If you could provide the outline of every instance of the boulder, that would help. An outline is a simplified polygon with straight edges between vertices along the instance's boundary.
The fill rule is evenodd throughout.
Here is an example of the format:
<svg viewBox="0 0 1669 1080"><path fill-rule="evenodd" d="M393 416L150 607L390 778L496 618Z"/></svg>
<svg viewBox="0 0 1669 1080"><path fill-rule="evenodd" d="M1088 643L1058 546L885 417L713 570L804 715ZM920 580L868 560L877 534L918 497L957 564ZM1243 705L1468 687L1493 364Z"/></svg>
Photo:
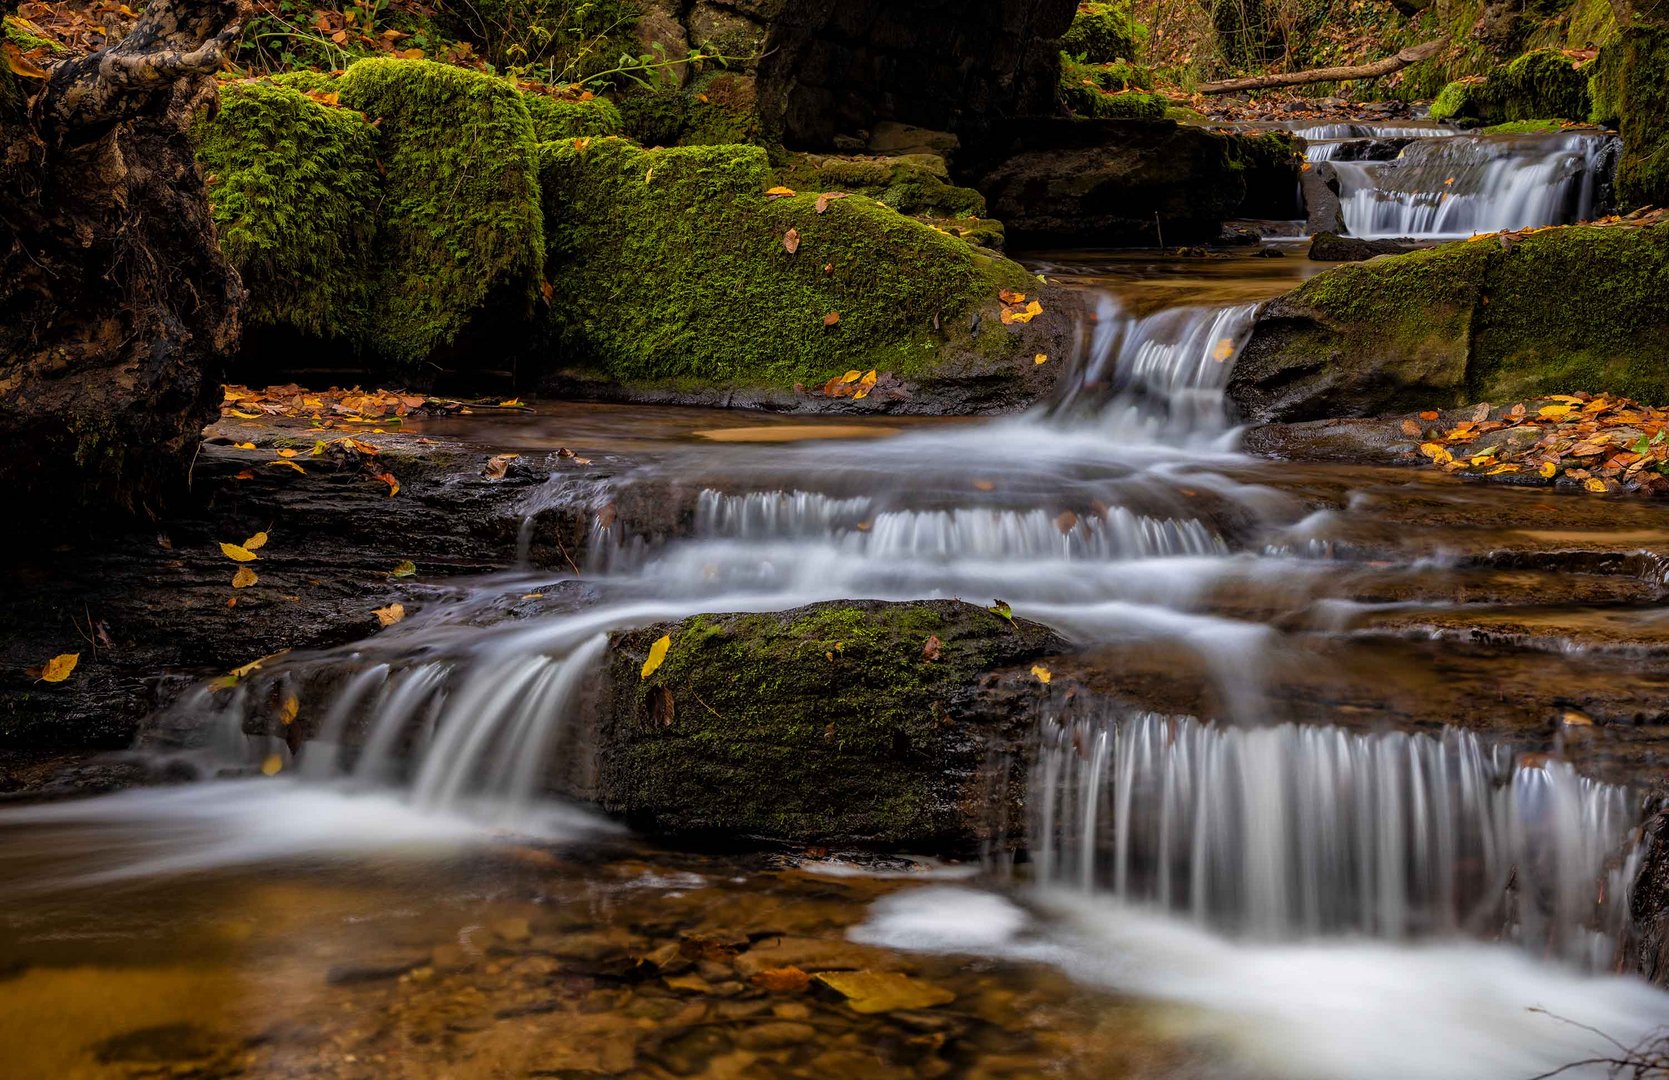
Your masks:
<svg viewBox="0 0 1669 1080"><path fill-rule="evenodd" d="M1343 215L1336 170L1328 162L1319 162L1298 174L1308 233L1313 236L1328 234L1341 235L1348 231Z"/></svg>
<svg viewBox="0 0 1669 1080"><path fill-rule="evenodd" d="M795 195L767 195L775 182L765 150L750 146L681 147L647 151L620 138L542 146L546 215L552 241L547 276L553 287L552 335L562 391L615 396L583 379L671 393L707 394L709 403L739 403L734 393L767 388L794 404L910 410L926 405L908 387L926 381L960 381L986 404L1012 408L1036 398L1061 365L1034 364L1035 354L1063 356L1064 320L1050 299L1035 320L1003 325L1001 292L1036 294L1041 285L1027 270L858 194L823 202L816 187ZM904 384L879 386L867 398L794 396L794 384L820 389L832 376L872 369ZM935 405L965 411L970 402L939 399Z"/></svg>
<svg viewBox="0 0 1669 1080"><path fill-rule="evenodd" d="M1032 244L1155 245L1161 238L1169 246L1215 240L1223 221L1235 217L1287 219L1298 215L1295 200L1300 162L1292 139L1285 135L1226 135L1165 120L1048 120L1006 128L978 146L967 169L987 199L991 214L1005 223L1011 241Z"/></svg>
<svg viewBox="0 0 1669 1080"><path fill-rule="evenodd" d="M1418 246L1414 241L1405 239L1365 239L1357 237L1339 235L1332 232L1323 232L1314 235L1308 252L1309 259L1320 261L1352 262L1370 259L1378 256L1403 254L1416 250Z"/></svg>
<svg viewBox="0 0 1669 1080"><path fill-rule="evenodd" d="M1022 747L1031 730L1030 691L1002 691L990 674L1020 666L1022 683L1042 690L1024 667L1066 646L1047 628L957 600L909 603L835 601L780 613L707 615L613 635L591 743L596 749L595 790L581 793L650 834L689 840L840 844L970 853L991 837L993 800L1018 799L1023 779ZM653 644L669 638L662 664L645 668Z"/></svg>
<svg viewBox="0 0 1669 1080"><path fill-rule="evenodd" d="M1617 201L1623 209L1669 204L1669 27L1639 26L1626 28L1620 36L1605 46L1592 66L1592 120L1618 125L1622 143L1616 174Z"/></svg>
<svg viewBox="0 0 1669 1080"><path fill-rule="evenodd" d="M1605 226L1573 226L1444 246L1330 269L1264 306L1230 381L1230 395L1249 419L1292 421L1452 407L1468 401L1510 401L1548 393L1615 393L1651 403L1669 402L1669 374L1656 343L1669 334L1669 308L1660 299L1669 288L1669 226L1624 224Z"/></svg>
<svg viewBox="0 0 1669 1080"><path fill-rule="evenodd" d="M1485 124L1550 118L1586 120L1591 110L1588 66L1574 61L1560 49L1543 49L1526 53L1490 73L1486 78L1452 82L1443 88L1431 107L1431 119Z"/></svg>

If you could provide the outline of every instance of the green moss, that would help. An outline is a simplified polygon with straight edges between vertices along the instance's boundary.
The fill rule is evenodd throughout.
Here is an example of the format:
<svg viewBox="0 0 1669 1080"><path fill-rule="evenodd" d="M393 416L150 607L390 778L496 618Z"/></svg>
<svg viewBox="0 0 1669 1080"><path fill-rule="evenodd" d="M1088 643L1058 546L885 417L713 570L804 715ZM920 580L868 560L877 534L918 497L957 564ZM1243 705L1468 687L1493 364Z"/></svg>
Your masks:
<svg viewBox="0 0 1669 1080"><path fill-rule="evenodd" d="M1152 84L1152 74L1147 69L1122 61L1105 64L1083 64L1063 52L1061 59L1059 94L1064 105L1074 114L1086 117L1142 119L1162 119L1170 104L1160 96L1145 92Z"/></svg>
<svg viewBox="0 0 1669 1080"><path fill-rule="evenodd" d="M1036 626L1008 621L973 605L942 601L916 604L830 603L783 613L707 615L626 635L614 642L612 727L599 742L603 803L661 832L712 832L804 840L836 838L890 844L931 842L966 830L966 800L984 762L984 744L971 737L969 715L981 675L999 665L1023 662L1049 646L1049 636ZM671 639L664 663L645 680L638 674L647 645L663 632ZM924 660L923 649L934 636L941 642L937 661Z"/></svg>
<svg viewBox="0 0 1669 1080"><path fill-rule="evenodd" d="M1622 144L1616 183L1618 202L1625 208L1669 205L1669 29L1641 27L1627 29L1620 40L1616 100Z"/></svg>
<svg viewBox="0 0 1669 1080"><path fill-rule="evenodd" d="M306 70L299 70L274 74L266 77L264 81L303 93L330 93L339 91L340 73Z"/></svg>
<svg viewBox="0 0 1669 1080"><path fill-rule="evenodd" d="M1669 365L1664 362L1661 342L1669 338L1669 308L1662 300L1669 292L1669 226L1646 227L1569 227L1529 235L1494 260L1474 334L1474 356L1470 378L1473 399L1506 400L1543 393L1604 392L1625 395L1658 405L1669 403Z"/></svg>
<svg viewBox="0 0 1669 1080"><path fill-rule="evenodd" d="M1626 48L1622 37L1607 42L1599 51L1589 70L1589 85L1591 105L1589 120L1597 124L1616 125L1622 117L1624 64Z"/></svg>
<svg viewBox="0 0 1669 1080"><path fill-rule="evenodd" d="M547 218L552 238L548 275L562 300L554 307L555 331L566 359L624 381L701 380L710 385L810 382L855 367L907 374L933 370L975 306L994 303L998 287L1028 288L1035 282L1019 265L980 255L966 245L859 195L835 201L818 215L815 192L775 200L763 195L772 182L765 150L754 147L693 147L646 151L622 139L605 139L580 148L569 142L542 146ZM979 347L1004 350L1005 333L998 328ZM800 235L796 255L786 252L783 237L792 228ZM945 337L932 331L936 314L944 319ZM839 323L826 327L824 317L838 312Z"/></svg>
<svg viewBox="0 0 1669 1080"><path fill-rule="evenodd" d="M1481 129L1481 133L1496 135L1526 135L1558 133L1566 127L1566 121L1554 119L1541 119L1539 120L1519 120L1496 124Z"/></svg>
<svg viewBox="0 0 1669 1080"><path fill-rule="evenodd" d="M680 90L662 88L656 90L630 94L622 98L619 103L623 124L623 134L646 147L676 146L687 122L688 101Z"/></svg>
<svg viewBox="0 0 1669 1080"><path fill-rule="evenodd" d="M685 123L679 140L682 145L720 145L758 142L761 133L755 80L751 76L720 70L699 78L686 91Z"/></svg>
<svg viewBox="0 0 1669 1080"><path fill-rule="evenodd" d="M436 5L441 26L452 35L471 42L486 61L498 70L535 76L548 85L587 82L608 71L622 66L622 56L637 57L641 48L635 32L642 11L637 0L471 0L467 3ZM619 80L606 78L595 84L614 83Z"/></svg>
<svg viewBox="0 0 1669 1080"><path fill-rule="evenodd" d="M371 314L374 342L392 359L413 363L449 353L469 335L490 339L495 326L524 325L533 311L544 257L544 228L540 207L532 122L522 96L506 81L459 68L422 61L373 59L356 62L339 81L342 104L363 112L379 125L379 160L387 175L379 206L377 252L378 283Z"/></svg>
<svg viewBox="0 0 1669 1080"><path fill-rule="evenodd" d="M605 98L595 97L585 100L557 98L537 93L526 93L523 98L531 116L536 142L579 137L620 135L624 129L619 109Z"/></svg>
<svg viewBox="0 0 1669 1080"><path fill-rule="evenodd" d="M1445 85L1431 106L1430 113L1431 119L1442 122L1481 122L1498 115L1501 108L1494 92L1484 81L1456 81Z"/></svg>
<svg viewBox="0 0 1669 1080"><path fill-rule="evenodd" d="M38 49L44 50L48 58L68 53L69 49L57 41L34 32L36 28L24 20L15 16L6 16L3 27L4 38L25 53Z"/></svg>
<svg viewBox="0 0 1669 1080"><path fill-rule="evenodd" d="M1489 75L1485 80L1454 82L1445 87L1432 106L1432 119L1481 122L1487 124L1550 118L1586 120L1592 109L1587 69L1557 49L1544 49L1525 53Z"/></svg>
<svg viewBox="0 0 1669 1080"><path fill-rule="evenodd" d="M985 199L977 190L952 185L944 159L935 155L920 154L891 157L848 156L826 156L803 154L790 156L780 175L784 185L800 190L839 191L865 195L906 214L944 217L981 216L986 212Z"/></svg>
<svg viewBox="0 0 1669 1080"><path fill-rule="evenodd" d="M1080 4L1070 28L1061 40L1061 48L1067 55L1093 63L1104 63L1120 59L1132 60L1137 57L1141 45L1147 36L1147 29L1133 18L1128 3L1087 2Z"/></svg>
<svg viewBox="0 0 1669 1080"><path fill-rule="evenodd" d="M376 168L376 133L359 112L324 105L292 89L265 82L241 82L222 86L218 115L199 121L194 130L221 247L239 272L249 293L242 313L248 326L289 327L311 336L357 342L366 330L370 301L370 266L381 180Z"/></svg>

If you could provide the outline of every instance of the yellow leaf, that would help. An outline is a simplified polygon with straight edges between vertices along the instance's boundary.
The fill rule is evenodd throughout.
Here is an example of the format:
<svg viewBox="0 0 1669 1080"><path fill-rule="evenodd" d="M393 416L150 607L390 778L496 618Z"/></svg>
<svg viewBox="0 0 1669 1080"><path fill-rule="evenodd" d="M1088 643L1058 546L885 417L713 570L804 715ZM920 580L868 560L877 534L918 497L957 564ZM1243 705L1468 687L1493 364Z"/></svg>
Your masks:
<svg viewBox="0 0 1669 1080"><path fill-rule="evenodd" d="M1552 418L1559 418L1568 415L1573 409L1572 405L1554 405L1544 406L1539 409L1539 415L1543 417Z"/></svg>
<svg viewBox="0 0 1669 1080"><path fill-rule="evenodd" d="M858 370L854 369L846 372L841 378L841 383L848 384L856 382L863 377L863 373Z"/></svg>
<svg viewBox="0 0 1669 1080"><path fill-rule="evenodd" d="M1041 665L1034 665L1031 669L1031 673L1041 682L1048 685L1052 679L1052 674L1049 669Z"/></svg>
<svg viewBox="0 0 1669 1080"><path fill-rule="evenodd" d="M266 463L270 465L281 466L286 466L299 473L305 474L305 469L300 465L293 461L286 459L279 459Z"/></svg>
<svg viewBox="0 0 1669 1080"><path fill-rule="evenodd" d="M1584 490L1594 493L1603 493L1607 490L1605 481L1596 477L1591 477L1583 481Z"/></svg>
<svg viewBox="0 0 1669 1080"><path fill-rule="evenodd" d="M671 644L670 635L664 635L651 645L647 658L642 668L640 678L645 680L656 671L665 660Z"/></svg>
<svg viewBox="0 0 1669 1080"><path fill-rule="evenodd" d="M915 1010L945 1004L955 1000L955 994L946 988L896 972L857 971L853 972L825 972L817 975L815 979L846 997L849 1006L856 1012L869 1014L899 1010Z"/></svg>
<svg viewBox="0 0 1669 1080"><path fill-rule="evenodd" d="M297 456L298 452L292 448L283 448L276 451L279 457L288 459Z"/></svg>
<svg viewBox="0 0 1669 1080"><path fill-rule="evenodd" d="M1446 449L1436 443L1425 443L1420 446L1420 452L1438 465L1446 465L1453 461L1453 455Z"/></svg>
<svg viewBox="0 0 1669 1080"><path fill-rule="evenodd" d="M410 576L415 574L417 570L415 563L410 560L404 560L395 567L390 575L397 578Z"/></svg>
<svg viewBox="0 0 1669 1080"><path fill-rule="evenodd" d="M1228 338L1222 338L1216 343L1212 354L1214 361L1221 363L1226 361L1233 355L1234 347L1232 339Z"/></svg>
<svg viewBox="0 0 1669 1080"><path fill-rule="evenodd" d="M235 448L242 450L254 450L257 448L255 444L251 442L245 442L241 443L235 444Z"/></svg>
<svg viewBox="0 0 1669 1080"><path fill-rule="evenodd" d="M280 705L279 716L281 723L287 726L293 723L299 712L299 702L297 697L292 694L284 698Z"/></svg>
<svg viewBox="0 0 1669 1080"><path fill-rule="evenodd" d="M267 662L286 655L290 650L284 649L260 658L232 670L229 674L233 679L241 679L260 668Z"/></svg>
<svg viewBox="0 0 1669 1080"><path fill-rule="evenodd" d="M1034 365L1042 365L1048 361L1048 356L1044 353L1037 353L1034 357Z"/></svg>
<svg viewBox="0 0 1669 1080"><path fill-rule="evenodd" d="M248 567L240 567L236 572L232 581L232 586L236 589L247 588L257 583L258 575Z"/></svg>
<svg viewBox="0 0 1669 1080"><path fill-rule="evenodd" d="M49 660L42 670L40 676L40 680L51 683L59 683L65 681L75 669L79 659L79 653L59 654Z"/></svg>
<svg viewBox="0 0 1669 1080"><path fill-rule="evenodd" d="M17 76L26 78L43 79L48 78L48 72L37 65L25 55L15 43L7 41L0 50L4 55L7 66Z"/></svg>
<svg viewBox="0 0 1669 1080"><path fill-rule="evenodd" d="M798 194L794 189L783 186L774 186L764 193L769 197L789 197Z"/></svg>
<svg viewBox="0 0 1669 1080"><path fill-rule="evenodd" d="M524 403L519 399L510 399L499 402L499 407L509 408L512 407L521 407Z"/></svg>
<svg viewBox="0 0 1669 1080"><path fill-rule="evenodd" d="M1540 466L1538 471L1540 476L1545 479L1551 479L1558 473L1558 466L1555 462L1547 461Z"/></svg>
<svg viewBox="0 0 1669 1080"><path fill-rule="evenodd" d="M384 608L374 609L374 613L383 627L392 625L402 620L406 614L402 603L394 603Z"/></svg>
<svg viewBox="0 0 1669 1080"><path fill-rule="evenodd" d="M265 531L261 531L256 533L244 542L243 547L249 551L256 551L263 547L267 542L269 538Z"/></svg>
<svg viewBox="0 0 1669 1080"><path fill-rule="evenodd" d="M237 562L249 562L255 560L259 557L243 546L223 542L219 544L220 549L225 556Z"/></svg>
<svg viewBox="0 0 1669 1080"><path fill-rule="evenodd" d="M273 776L280 772L283 768L283 760L281 755L277 754L271 754L263 762L261 766L261 772L268 777Z"/></svg>

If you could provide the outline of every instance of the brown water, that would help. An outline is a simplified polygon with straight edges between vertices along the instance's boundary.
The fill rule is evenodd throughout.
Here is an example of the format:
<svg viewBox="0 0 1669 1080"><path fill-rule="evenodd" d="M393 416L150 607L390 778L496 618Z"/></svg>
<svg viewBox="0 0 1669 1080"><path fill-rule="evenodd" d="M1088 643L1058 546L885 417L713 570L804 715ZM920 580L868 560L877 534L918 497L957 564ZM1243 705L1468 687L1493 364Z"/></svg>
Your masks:
<svg viewBox="0 0 1669 1080"><path fill-rule="evenodd" d="M1247 940L1176 905L1132 903L1104 870L1130 861L1104 828L1052 817L1048 830L1084 877L898 860L852 864L840 855L704 856L655 850L581 811L518 802L512 815L480 813L479 776L461 745L413 764L407 788L374 788L358 777L299 779L309 761L287 761L280 777L222 781L0 813L0 1038L7 1076L1175 1077L1394 1080L1527 1077L1592 1053L1592 1036L1528 1011L1534 1005L1624 1035L1669 1012L1669 1000L1636 980L1595 976L1616 943L1583 910L1627 868L1636 799L1621 785L1661 775L1669 627L1663 613L1669 508L1641 502L1486 486L1415 468L1297 465L1238 456L1213 398L1226 367L1182 349L1140 351L1184 331L1209 353L1225 325L1204 310L1175 325L1142 315L1258 301L1314 271L1297 257L1175 260L1124 254L1048 263L1051 275L1118 296L1121 341L1101 344L1125 380L1084 378L1071 415L1001 421L786 417L721 411L538 403L532 412L426 420L410 428L526 455L557 450L631 462L618 481L702 491L692 535L646 551L627 545L628 522L597 540L620 545L615 564L586 574L602 598L591 609L497 627L421 613L364 649L397 672L435 654L489 685L569 661L606 629L690 611L790 606L832 596L999 595L1086 645L1057 670L1156 713L1246 720L1273 740L1121 714L1085 734L1059 766L1078 785L1115 784L1085 748L1102 735L1191 730L1197 755L1156 765L1256 822L1226 845L1270 856L1340 844L1366 875L1408 866L1480 877L1472 837L1528 844L1553 892L1576 885L1573 903L1548 907L1567 958L1447 936L1289 932L1303 913L1284 895L1219 897L1232 916L1270 917L1278 932ZM1278 768L1299 760L1318 784L1377 791L1375 830L1359 847L1330 827L1341 797L1296 811ZM532 571L478 584L468 601L500 613L535 586ZM1356 897L1365 927L1411 918L1409 896ZM522 719L517 703L477 699L446 729ZM855 971L904 996L867 1007L840 989ZM1544 847L1518 814L1527 807L1574 828ZM1451 787L1404 773L1412 759L1478 783ZM202 722L241 730L239 714L204 708ZM1357 871L1304 870L1327 890ZM1513 940L1520 926L1492 925L1470 938Z"/></svg>

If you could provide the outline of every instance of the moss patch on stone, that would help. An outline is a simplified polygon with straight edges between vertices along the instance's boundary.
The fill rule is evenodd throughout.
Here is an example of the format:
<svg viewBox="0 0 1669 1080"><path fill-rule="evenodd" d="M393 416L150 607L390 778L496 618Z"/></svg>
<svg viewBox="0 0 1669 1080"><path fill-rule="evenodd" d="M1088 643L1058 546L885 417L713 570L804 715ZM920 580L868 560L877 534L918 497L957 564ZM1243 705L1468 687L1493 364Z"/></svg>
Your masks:
<svg viewBox="0 0 1669 1080"><path fill-rule="evenodd" d="M1059 89L1062 104L1075 115L1088 118L1133 119L1163 119L1170 104L1167 98L1148 92L1153 83L1151 72L1137 65L1123 61L1100 64L1081 63L1068 54L1062 53Z"/></svg>
<svg viewBox="0 0 1669 1080"><path fill-rule="evenodd" d="M1068 56L1092 63L1105 63L1117 60L1135 60L1148 30L1133 17L1128 3L1081 2L1070 27L1061 40L1061 48Z"/></svg>
<svg viewBox="0 0 1669 1080"><path fill-rule="evenodd" d="M464 69L418 60L366 59L352 65L338 83L343 104L366 114L379 125L379 159L387 175L379 205L377 249L378 284L370 314L377 347L396 360L412 364L448 354L467 336L490 340L494 326L528 322L533 312L544 255L544 226L541 214L532 120L523 96L506 81Z"/></svg>
<svg viewBox="0 0 1669 1080"><path fill-rule="evenodd" d="M599 745L599 802L655 833L924 846L968 835L969 804L988 745L977 738L979 677L994 668L1023 663L1062 646L1045 628L954 600L916 603L834 602L782 613L703 615L614 637ZM664 662L646 679L640 670L652 642L664 634L671 638ZM926 660L923 649L934 636L939 639L938 660Z"/></svg>
<svg viewBox="0 0 1669 1080"><path fill-rule="evenodd" d="M206 177L219 243L249 289L242 313L247 327L287 327L306 335L357 345L366 329L371 295L371 253L382 181L376 167L376 132L364 116L354 110L330 107L289 88L264 81L223 84L218 116L197 122L198 157Z"/></svg>
<svg viewBox="0 0 1669 1080"><path fill-rule="evenodd" d="M995 318L998 289L1035 287L1035 280L1017 264L979 254L967 245L859 195L835 201L818 215L815 193L768 199L771 176L766 153L758 147L732 146L645 150L623 139L549 143L541 147L556 341L563 360L623 382L694 380L720 386L820 381L850 368L887 370L901 375L937 370L947 348L1004 358L1014 348ZM966 341L969 314L988 306L990 330L976 342ZM791 228L799 234L796 253L788 253L783 239Z"/></svg>
<svg viewBox="0 0 1669 1080"><path fill-rule="evenodd" d="M528 108L533 126L535 140L540 142L589 136L620 135L624 129L621 114L613 102L597 96L587 99L560 98L538 93L524 93L524 102Z"/></svg>
<svg viewBox="0 0 1669 1080"><path fill-rule="evenodd" d="M864 195L906 214L948 217L985 215L985 198L977 190L952 185L944 158L935 155L917 154L886 157L798 154L791 156L779 176L785 185L805 191L840 191Z"/></svg>
<svg viewBox="0 0 1669 1080"><path fill-rule="evenodd" d="M1431 108L1432 119L1448 121L1470 121L1486 124L1551 118L1587 120L1592 108L1587 67L1556 49L1543 49L1525 53L1480 81L1450 82L1439 95Z"/></svg>
<svg viewBox="0 0 1669 1080"><path fill-rule="evenodd" d="M1615 113L1623 143L1617 170L1616 190L1619 204L1626 209L1652 205L1669 205L1669 29L1654 27L1629 28L1615 44L1608 47L1609 59L1605 59L1606 85L1595 111Z"/></svg>

